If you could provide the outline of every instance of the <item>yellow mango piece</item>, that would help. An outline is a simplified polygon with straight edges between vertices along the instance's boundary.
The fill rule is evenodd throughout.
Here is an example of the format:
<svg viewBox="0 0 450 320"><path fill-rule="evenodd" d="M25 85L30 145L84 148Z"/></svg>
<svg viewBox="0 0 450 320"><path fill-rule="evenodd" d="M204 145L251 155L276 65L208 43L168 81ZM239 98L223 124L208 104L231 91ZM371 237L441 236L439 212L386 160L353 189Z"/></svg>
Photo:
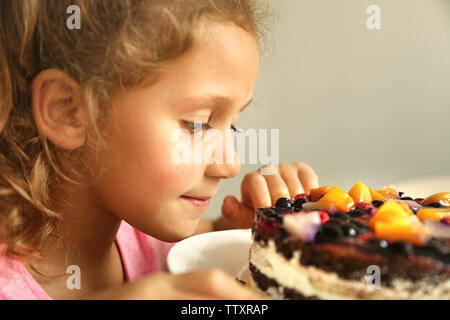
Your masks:
<svg viewBox="0 0 450 320"><path fill-rule="evenodd" d="M317 201L318 199L328 191L330 190L330 187L326 186L322 186L324 187L315 188L310 190L310 201L313 202Z"/></svg>
<svg viewBox="0 0 450 320"><path fill-rule="evenodd" d="M419 219L423 222L426 220L432 220L439 221L444 218L449 217L450 217L450 208L426 208L418 210L416 214Z"/></svg>
<svg viewBox="0 0 450 320"><path fill-rule="evenodd" d="M357 204L361 202L372 203L372 196L370 195L370 191L368 187L360 181L359 181L355 183L355 184L350 190L348 193L353 199L353 201Z"/></svg>
<svg viewBox="0 0 450 320"><path fill-rule="evenodd" d="M406 203L400 203L400 204L403 208L405 212L407 212L409 216L412 216L414 214L412 210L410 208Z"/></svg>
<svg viewBox="0 0 450 320"><path fill-rule="evenodd" d="M319 209L325 210L334 209L342 212L346 212L351 210L355 205L353 198L346 192L337 186L333 186L319 201Z"/></svg>
<svg viewBox="0 0 450 320"><path fill-rule="evenodd" d="M379 200L385 202L388 200L384 197L378 192L369 187L369 191L372 199L372 201Z"/></svg>
<svg viewBox="0 0 450 320"><path fill-rule="evenodd" d="M432 195L426 198L422 201L421 205L426 206L432 203L440 203L445 206L448 207L450 206L450 192L441 192Z"/></svg>
<svg viewBox="0 0 450 320"><path fill-rule="evenodd" d="M375 223L375 236L378 238L384 239L390 242L400 241L404 241L420 246L424 244L429 238L425 227L422 227L409 224L382 222L384 221L379 221Z"/></svg>
<svg viewBox="0 0 450 320"><path fill-rule="evenodd" d="M409 217L413 214L409 207L407 208L402 204L400 204L392 200L391 200L384 203L376 212L370 220L368 224L369 228L374 229L376 222L396 223L407 224L409 223Z"/></svg>
<svg viewBox="0 0 450 320"><path fill-rule="evenodd" d="M394 188L390 187L386 187L383 189L377 190L377 192L381 195L386 198L391 198L398 199L398 193Z"/></svg>

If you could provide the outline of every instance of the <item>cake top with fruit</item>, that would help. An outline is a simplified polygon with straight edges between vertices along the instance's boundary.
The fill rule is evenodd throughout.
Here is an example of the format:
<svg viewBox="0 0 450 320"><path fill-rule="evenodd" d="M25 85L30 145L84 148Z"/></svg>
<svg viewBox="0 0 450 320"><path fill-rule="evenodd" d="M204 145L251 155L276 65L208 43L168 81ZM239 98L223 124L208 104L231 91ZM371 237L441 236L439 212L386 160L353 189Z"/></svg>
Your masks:
<svg viewBox="0 0 450 320"><path fill-rule="evenodd" d="M257 232L257 240L267 241L268 238L276 238L289 256L289 243L296 243L302 245L313 245L336 244L357 250L362 250L366 253L376 253L386 257L399 256L420 256L430 258L435 262L444 264L446 269L450 263L450 192L443 192L434 194L426 198L414 198L408 197L391 186L376 191L359 181L347 192L337 186L330 187L325 186L311 190L309 194L299 194L294 199L282 198L278 199L271 208L259 208L253 229L253 233Z"/></svg>

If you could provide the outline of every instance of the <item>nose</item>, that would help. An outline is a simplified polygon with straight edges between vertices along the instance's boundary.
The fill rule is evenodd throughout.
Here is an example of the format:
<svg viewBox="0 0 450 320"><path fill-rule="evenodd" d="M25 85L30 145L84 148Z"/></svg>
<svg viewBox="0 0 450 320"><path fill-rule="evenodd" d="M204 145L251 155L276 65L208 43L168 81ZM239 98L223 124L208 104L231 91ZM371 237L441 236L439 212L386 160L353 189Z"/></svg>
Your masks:
<svg viewBox="0 0 450 320"><path fill-rule="evenodd" d="M227 133L222 135L223 139L222 146L222 155L217 157L215 151L211 154L212 158L209 164L206 165L205 174L212 177L217 177L223 179L228 179L232 178L238 174L240 170L241 166L233 144L233 138L228 130Z"/></svg>

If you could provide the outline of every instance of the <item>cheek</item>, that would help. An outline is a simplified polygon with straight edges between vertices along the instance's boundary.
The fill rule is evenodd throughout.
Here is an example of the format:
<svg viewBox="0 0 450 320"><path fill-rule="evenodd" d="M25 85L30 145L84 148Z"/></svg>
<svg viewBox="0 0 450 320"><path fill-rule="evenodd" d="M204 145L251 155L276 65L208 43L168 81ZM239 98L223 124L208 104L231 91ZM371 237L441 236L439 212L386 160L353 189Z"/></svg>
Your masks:
<svg viewBox="0 0 450 320"><path fill-rule="evenodd" d="M108 159L104 162L107 164L107 171L121 181L122 186L127 186L143 195L150 193L157 194L161 197L165 194L183 193L201 177L198 166L182 164L176 164L172 159L172 151L175 143L170 140L170 136L164 128L153 127L151 131L146 128L139 131L139 127L131 128L127 131L127 139L123 139L118 137L114 141L113 153L108 155Z"/></svg>
<svg viewBox="0 0 450 320"><path fill-rule="evenodd" d="M159 123L150 125L144 122L136 121L127 121L119 126L119 130L113 130L108 133L106 144L110 147L101 154L100 164L104 169L99 188L104 203L117 215L123 218L131 212L157 212L166 207L168 214L174 201L181 195L186 193L202 180L205 168L201 165L177 164L172 159L172 151L179 141L175 141L170 137L174 127L173 123L159 121Z"/></svg>
<svg viewBox="0 0 450 320"><path fill-rule="evenodd" d="M162 128L156 134L141 143L141 149L135 153L135 159L138 159L138 167L142 169L142 173L151 181L153 189L158 189L165 190L172 194L177 193L181 195L190 189L202 179L204 168L202 165L179 163L173 159L173 150L181 143L170 138L170 130Z"/></svg>

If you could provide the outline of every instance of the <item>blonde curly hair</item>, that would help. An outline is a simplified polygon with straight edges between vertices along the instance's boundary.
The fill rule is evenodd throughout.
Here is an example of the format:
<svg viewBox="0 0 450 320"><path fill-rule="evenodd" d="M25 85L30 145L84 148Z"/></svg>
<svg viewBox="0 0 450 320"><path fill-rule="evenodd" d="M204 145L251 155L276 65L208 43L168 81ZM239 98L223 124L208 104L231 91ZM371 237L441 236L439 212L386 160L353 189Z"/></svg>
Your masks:
<svg viewBox="0 0 450 320"><path fill-rule="evenodd" d="M0 242L6 249L5 254L16 258L39 257L42 244L51 236L62 213L56 212L52 202L52 191L61 179L82 183L82 176L70 172L62 163L71 159L80 159L75 154L81 150L70 151L57 149L39 133L33 119L31 104L31 85L33 80L41 71L52 68L58 68L77 81L80 85L92 128L97 140L101 140L100 128L111 97L116 92L155 81L165 64L186 52L193 43L195 28L204 19L213 19L236 24L255 35L261 50L265 42L268 28L273 21L273 13L269 1L257 0L41 0L1 0L0 5ZM77 5L81 11L81 30L70 30L66 27L67 7Z"/></svg>

